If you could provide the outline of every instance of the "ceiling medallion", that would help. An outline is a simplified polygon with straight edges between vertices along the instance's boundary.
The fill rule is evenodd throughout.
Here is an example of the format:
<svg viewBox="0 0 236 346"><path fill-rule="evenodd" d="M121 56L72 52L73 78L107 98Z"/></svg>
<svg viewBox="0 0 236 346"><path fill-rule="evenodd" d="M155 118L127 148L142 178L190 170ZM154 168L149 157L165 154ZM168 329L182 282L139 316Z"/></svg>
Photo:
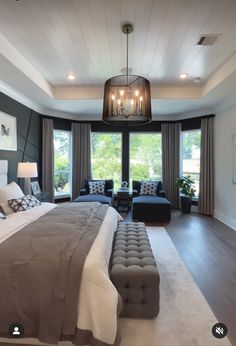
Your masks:
<svg viewBox="0 0 236 346"><path fill-rule="evenodd" d="M152 119L151 110L151 102L150 83L147 79L140 76L129 74L128 59L128 37L133 31L133 24L126 24L122 26L122 32L127 36L127 57L126 74L112 77L105 82L104 91L103 114L103 122L104 122L110 125L140 125L150 123Z"/></svg>

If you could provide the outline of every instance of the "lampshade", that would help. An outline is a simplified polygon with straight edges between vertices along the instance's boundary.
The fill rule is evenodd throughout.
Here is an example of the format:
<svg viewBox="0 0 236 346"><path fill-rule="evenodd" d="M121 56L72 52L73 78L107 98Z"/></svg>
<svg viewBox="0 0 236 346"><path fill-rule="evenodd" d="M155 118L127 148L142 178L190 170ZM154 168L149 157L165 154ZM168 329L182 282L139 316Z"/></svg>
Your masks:
<svg viewBox="0 0 236 346"><path fill-rule="evenodd" d="M112 77L105 82L104 90L103 113L103 122L112 125L138 125L150 123L152 119L151 108L151 102L150 83L146 78L136 75L129 75L128 52L128 37L133 31L133 25L129 23L122 25L122 32L127 36L127 54L126 75L120 75Z"/></svg>
<svg viewBox="0 0 236 346"><path fill-rule="evenodd" d="M106 123L116 125L136 125L151 123L151 107L150 84L148 80L140 76L132 75L122 75L113 77L106 81L104 90L103 121Z"/></svg>
<svg viewBox="0 0 236 346"><path fill-rule="evenodd" d="M22 178L27 178L38 177L37 163L31 162L22 162L18 163L17 177Z"/></svg>

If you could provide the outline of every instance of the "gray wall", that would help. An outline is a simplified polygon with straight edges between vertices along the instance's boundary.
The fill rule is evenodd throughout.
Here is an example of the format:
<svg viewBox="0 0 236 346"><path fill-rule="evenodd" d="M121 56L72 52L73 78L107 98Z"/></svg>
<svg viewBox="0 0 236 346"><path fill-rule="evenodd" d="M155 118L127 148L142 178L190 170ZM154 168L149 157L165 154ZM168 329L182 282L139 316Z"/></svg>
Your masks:
<svg viewBox="0 0 236 346"><path fill-rule="evenodd" d="M0 159L7 159L9 163L9 171L8 178L9 182L13 181L17 181L16 172L17 174L17 163L23 161L38 162L39 177L38 179L41 183L41 173L40 169L41 165L41 124L42 116L38 113L26 107L18 102L14 100L2 93L0 93L0 111L1 111L17 118L17 151L10 151L0 150ZM19 179L19 182L22 187L22 179Z"/></svg>

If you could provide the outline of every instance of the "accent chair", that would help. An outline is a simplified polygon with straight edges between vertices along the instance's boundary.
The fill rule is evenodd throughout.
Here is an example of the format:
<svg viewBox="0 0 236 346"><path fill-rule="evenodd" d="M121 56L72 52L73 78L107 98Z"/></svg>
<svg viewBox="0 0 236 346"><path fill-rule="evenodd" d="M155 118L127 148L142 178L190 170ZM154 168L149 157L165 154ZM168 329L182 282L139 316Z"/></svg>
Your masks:
<svg viewBox="0 0 236 346"><path fill-rule="evenodd" d="M113 197L114 193L113 188L114 184L113 180L91 179L86 179L84 182L84 188L80 190L80 196L75 199L74 202L99 202L105 204L109 204L111 207L113 204ZM100 193L90 193L89 182L99 182L104 180L105 184L104 194Z"/></svg>
<svg viewBox="0 0 236 346"><path fill-rule="evenodd" d="M132 181L133 195L133 210L132 212L133 220L138 221L152 221L161 222L165 223L171 221L171 204L166 198L166 194L163 188L163 183L160 181L153 181L149 183L156 183L157 187L156 188L155 195L144 194L140 194L141 187L142 181Z"/></svg>

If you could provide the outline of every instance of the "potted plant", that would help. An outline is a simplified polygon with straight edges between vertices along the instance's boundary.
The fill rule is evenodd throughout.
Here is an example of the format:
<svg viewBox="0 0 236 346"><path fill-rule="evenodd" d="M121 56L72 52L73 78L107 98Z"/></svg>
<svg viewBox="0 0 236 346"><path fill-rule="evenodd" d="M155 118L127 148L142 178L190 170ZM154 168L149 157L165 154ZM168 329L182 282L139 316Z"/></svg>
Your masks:
<svg viewBox="0 0 236 346"><path fill-rule="evenodd" d="M177 187L180 189L181 208L182 212L187 214L191 212L191 206L192 198L195 194L195 190L196 191L193 186L194 185L194 181L192 181L190 176L182 176L178 178L176 182Z"/></svg>

